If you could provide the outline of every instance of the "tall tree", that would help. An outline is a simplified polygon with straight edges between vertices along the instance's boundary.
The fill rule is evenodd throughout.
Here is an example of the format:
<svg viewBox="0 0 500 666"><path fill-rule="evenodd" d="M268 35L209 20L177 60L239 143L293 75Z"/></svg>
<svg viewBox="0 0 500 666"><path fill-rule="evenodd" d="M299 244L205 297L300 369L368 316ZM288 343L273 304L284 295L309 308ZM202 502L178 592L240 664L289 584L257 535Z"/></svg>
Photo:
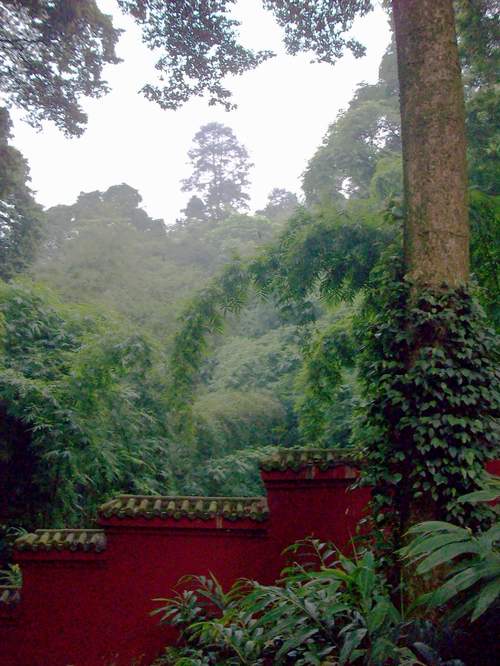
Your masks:
<svg viewBox="0 0 500 666"><path fill-rule="evenodd" d="M363 83L358 88L347 109L341 112L329 128L321 145L309 162L303 177L303 186L308 204L329 203L333 201L338 205L344 202L345 194L352 198L363 198L373 193L381 199L386 194L399 194L402 188L401 179L401 159L400 118L398 98L398 84L396 68L395 45L393 40L384 54L379 70L379 81L374 84Z"/></svg>
<svg viewBox="0 0 500 666"><path fill-rule="evenodd" d="M27 163L19 151L9 144L11 125L9 115L6 109L0 107L0 277L6 279L23 270L33 259L37 243L40 237L41 207L36 204L32 193L28 186L29 174Z"/></svg>
<svg viewBox="0 0 500 666"><path fill-rule="evenodd" d="M232 212L248 208L249 197L245 190L249 185L248 174L252 166L246 149L238 141L232 129L220 123L214 122L201 127L194 137L194 146L188 153L193 169L192 175L183 181L182 186L183 191L194 192L201 198L204 204L207 217L218 222Z"/></svg>
<svg viewBox="0 0 500 666"><path fill-rule="evenodd" d="M265 208L256 212L267 217L271 220L283 221L289 218L297 208L299 204L296 194L282 188L274 188L269 194Z"/></svg>
<svg viewBox="0 0 500 666"><path fill-rule="evenodd" d="M400 90L405 201L406 205L405 230L405 263L408 276L420 285L439 287L445 284L454 287L465 284L469 277L469 228L468 224L466 146L464 98L458 53L452 0L393 0L393 12L397 47Z"/></svg>
<svg viewBox="0 0 500 666"><path fill-rule="evenodd" d="M401 130L404 167L404 263L401 270L399 260L385 264L386 272L377 274L367 305L373 319L363 332L365 354L361 369L365 393L365 447L377 518L383 521L393 515L396 540L418 518L454 515L463 521L465 513L455 500L460 493L476 488L484 473L485 461L495 455L494 419L499 403L494 342L466 285L469 277L469 242L464 101L452 0L392 0L401 102ZM342 36L356 15L370 11L373 3L353 0L330 0L302 3L291 0L266 0L265 4L285 29L285 42L290 53L306 48L314 50L320 61L333 62L349 44ZM233 283L220 312L233 302L241 303L240 295ZM323 252L327 276L335 273L327 268L333 258ZM218 310L212 304L211 321L217 321ZM189 337L179 343L193 346ZM196 319L190 311L190 325ZM263 276L260 265L257 281ZM220 292L207 290L209 296Z"/></svg>

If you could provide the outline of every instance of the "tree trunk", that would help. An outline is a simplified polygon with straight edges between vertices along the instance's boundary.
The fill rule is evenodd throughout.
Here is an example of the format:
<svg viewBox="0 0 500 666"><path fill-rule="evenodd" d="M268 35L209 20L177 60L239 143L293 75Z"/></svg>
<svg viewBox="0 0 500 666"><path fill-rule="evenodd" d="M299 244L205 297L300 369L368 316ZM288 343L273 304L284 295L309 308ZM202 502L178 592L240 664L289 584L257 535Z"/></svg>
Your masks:
<svg viewBox="0 0 500 666"><path fill-rule="evenodd" d="M453 288L466 283L469 277L469 239L467 191L465 115L463 93L456 38L452 0L392 0L397 48L402 129L404 182L406 214L404 238L405 263L407 276L418 286L440 287L445 284Z"/></svg>

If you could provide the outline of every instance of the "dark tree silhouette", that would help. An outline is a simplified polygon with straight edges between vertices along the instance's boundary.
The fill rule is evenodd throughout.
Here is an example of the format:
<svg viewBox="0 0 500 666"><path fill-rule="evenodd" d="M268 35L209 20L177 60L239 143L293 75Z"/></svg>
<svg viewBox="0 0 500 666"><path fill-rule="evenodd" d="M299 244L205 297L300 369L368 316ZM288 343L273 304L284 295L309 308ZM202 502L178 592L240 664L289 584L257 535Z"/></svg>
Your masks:
<svg viewBox="0 0 500 666"><path fill-rule="evenodd" d="M81 135L88 119L77 101L81 95L98 97L107 92L108 88L101 75L104 64L119 62L114 50L120 31L114 28L110 18L99 10L94 0L0 0L0 90L5 96L9 103L25 111L28 122L39 129L42 120L51 120L68 135Z"/></svg>

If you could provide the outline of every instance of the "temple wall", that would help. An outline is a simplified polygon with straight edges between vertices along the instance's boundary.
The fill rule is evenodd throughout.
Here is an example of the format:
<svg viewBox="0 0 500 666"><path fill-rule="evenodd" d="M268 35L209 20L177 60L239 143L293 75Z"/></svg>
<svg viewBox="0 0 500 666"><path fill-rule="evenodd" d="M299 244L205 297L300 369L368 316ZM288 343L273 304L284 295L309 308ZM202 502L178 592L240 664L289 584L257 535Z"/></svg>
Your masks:
<svg viewBox="0 0 500 666"><path fill-rule="evenodd" d="M262 473L268 498L188 498L121 496L101 507L98 530L42 530L16 541L15 558L22 568L24 587L19 591L0 592L0 666L148 666L165 645L175 643L175 631L158 624L158 618L149 616L155 605L154 598L170 596L177 581L184 575L213 573L225 588L242 576L270 583L283 567L282 550L293 542L311 535L344 547L353 533L369 498L366 489L349 490L358 473L350 461L335 456L334 452L289 450L264 463Z"/></svg>

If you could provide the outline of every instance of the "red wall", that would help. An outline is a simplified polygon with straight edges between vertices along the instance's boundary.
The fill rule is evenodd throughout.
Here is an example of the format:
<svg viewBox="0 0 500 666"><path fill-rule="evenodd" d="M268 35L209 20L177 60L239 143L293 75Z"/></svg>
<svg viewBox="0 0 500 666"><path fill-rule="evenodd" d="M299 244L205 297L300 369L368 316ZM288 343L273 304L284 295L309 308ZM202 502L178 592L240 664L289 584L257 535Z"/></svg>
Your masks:
<svg viewBox="0 0 500 666"><path fill-rule="evenodd" d="M356 532L357 523L364 513L370 494L368 489L351 490L351 486L358 475L356 469L344 465L322 471L316 466L304 468L296 472L292 470L261 472L266 487L270 512L269 523L269 544L267 549L268 563L261 576L264 582L269 583L276 579L283 565L282 550L291 544L307 536L312 536L323 541L331 541L340 548L344 549Z"/></svg>
<svg viewBox="0 0 500 666"><path fill-rule="evenodd" d="M218 516L207 520L184 518L102 517L100 522L106 533L107 545L103 552L37 551L26 550L15 554L22 568L24 581L19 604L0 608L0 666L147 666L166 644L174 642L175 634L148 614L156 605L151 599L170 595L175 584L183 575L213 572L226 588L239 577L247 577L269 582L278 574L282 566L281 551L296 540L312 534L343 547L353 533L369 496L366 490L347 491L357 472L344 464L321 471L316 465L307 465L296 471L288 470L262 472L267 491L270 514L267 520L260 522L247 518L231 521Z"/></svg>

